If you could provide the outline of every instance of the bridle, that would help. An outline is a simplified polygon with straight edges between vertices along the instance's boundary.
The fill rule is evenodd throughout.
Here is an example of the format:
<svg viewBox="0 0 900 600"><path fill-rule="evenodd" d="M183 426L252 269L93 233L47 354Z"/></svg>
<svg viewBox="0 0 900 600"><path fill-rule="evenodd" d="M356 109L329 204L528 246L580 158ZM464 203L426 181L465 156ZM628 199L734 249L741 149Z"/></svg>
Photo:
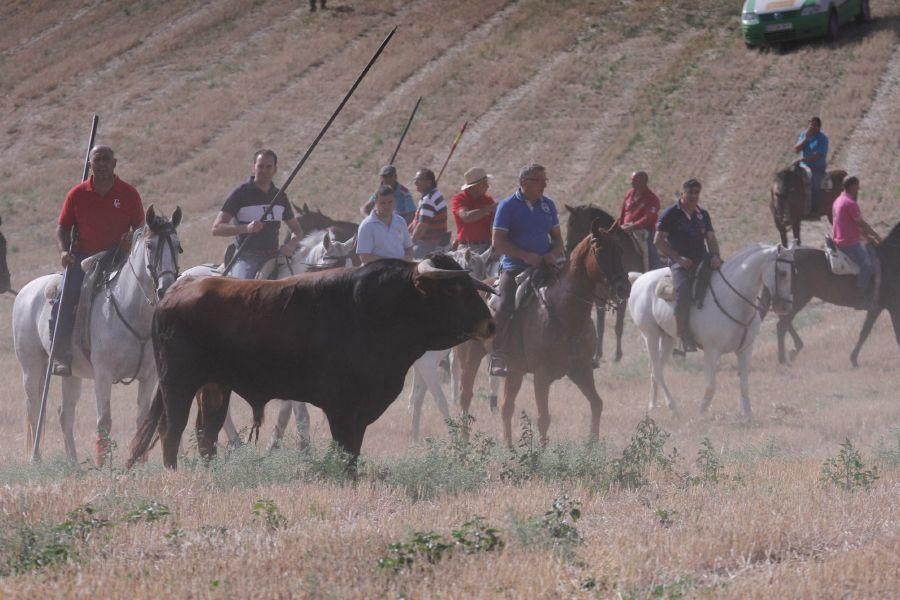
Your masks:
<svg viewBox="0 0 900 600"><path fill-rule="evenodd" d="M738 346L739 351L743 347L749 328L756 316L762 312L762 307L758 304L745 296L734 287L724 275L720 269L715 270L727 287L745 303L754 309L754 312L746 323L741 321L729 313L722 305L716 294L714 286L709 285L709 289L713 299L717 307L728 319L742 328L742 336ZM772 300L773 304L778 301L786 303L792 303L792 297L782 297L779 293L778 263L790 264L792 276L790 281L793 285L793 276L795 272L793 257L789 259L781 257L782 248L779 244L776 251L776 257L774 266L775 270L775 287ZM793 291L789 289L789 294Z"/></svg>
<svg viewBox="0 0 900 600"><path fill-rule="evenodd" d="M600 247L600 241L596 235L592 233L591 240L591 253L597 265L602 280L594 284L595 293L594 298L590 300L585 301L591 304L609 307L614 307L621 303L622 299L614 299L607 297L601 297L597 292L598 285L604 284L606 288L611 292L619 285L623 284L627 279L627 275L621 275L614 280L610 280L603 268L600 261L600 255L603 250ZM617 243L614 239L612 243Z"/></svg>
<svg viewBox="0 0 900 600"><path fill-rule="evenodd" d="M178 262L178 254L183 252L179 242L178 246L173 239L175 232L174 226L170 223L166 223L153 232L157 235L158 240L152 260L147 261L147 269L153 280L155 290L160 289L160 280L164 275L169 274L173 275L173 280L177 279L180 273ZM170 249L174 269L165 269L159 272L158 269L162 263L164 246ZM149 241L144 243L149 247Z"/></svg>

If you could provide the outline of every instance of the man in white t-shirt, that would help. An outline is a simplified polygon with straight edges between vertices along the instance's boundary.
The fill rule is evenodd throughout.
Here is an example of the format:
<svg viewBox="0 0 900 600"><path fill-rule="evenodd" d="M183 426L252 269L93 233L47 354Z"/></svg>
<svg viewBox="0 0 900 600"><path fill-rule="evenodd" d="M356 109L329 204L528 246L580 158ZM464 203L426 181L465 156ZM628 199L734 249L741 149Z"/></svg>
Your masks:
<svg viewBox="0 0 900 600"><path fill-rule="evenodd" d="M388 258L412 260L413 256L412 249L413 245L405 219L394 212L394 190L386 185L382 185L377 192L373 210L359 225L357 240L357 253L364 264L380 259Z"/></svg>

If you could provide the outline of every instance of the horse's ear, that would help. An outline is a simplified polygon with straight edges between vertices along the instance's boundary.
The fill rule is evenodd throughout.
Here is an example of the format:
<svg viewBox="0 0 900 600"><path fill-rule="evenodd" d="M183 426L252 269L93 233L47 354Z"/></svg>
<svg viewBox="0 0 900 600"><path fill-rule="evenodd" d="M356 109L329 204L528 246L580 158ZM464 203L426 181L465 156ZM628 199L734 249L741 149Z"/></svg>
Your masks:
<svg viewBox="0 0 900 600"><path fill-rule="evenodd" d="M467 247L464 254L465 261L468 263L472 261L472 256L471 249Z"/></svg>
<svg viewBox="0 0 900 600"><path fill-rule="evenodd" d="M156 218L155 209L152 203L147 209L145 216L145 223L149 224L153 222Z"/></svg>
<svg viewBox="0 0 900 600"><path fill-rule="evenodd" d="M177 228L181 221L182 217L182 209L178 205L172 215L171 222L173 227Z"/></svg>
<svg viewBox="0 0 900 600"><path fill-rule="evenodd" d="M308 206L306 202L304 202L303 207L302 207L304 212L307 213L309 212Z"/></svg>
<svg viewBox="0 0 900 600"><path fill-rule="evenodd" d="M575 212L575 209L571 206L567 204L564 204L565 209L570 213L571 213Z"/></svg>
<svg viewBox="0 0 900 600"><path fill-rule="evenodd" d="M330 248L332 242L330 229L323 238L322 243L324 248L327 250Z"/></svg>

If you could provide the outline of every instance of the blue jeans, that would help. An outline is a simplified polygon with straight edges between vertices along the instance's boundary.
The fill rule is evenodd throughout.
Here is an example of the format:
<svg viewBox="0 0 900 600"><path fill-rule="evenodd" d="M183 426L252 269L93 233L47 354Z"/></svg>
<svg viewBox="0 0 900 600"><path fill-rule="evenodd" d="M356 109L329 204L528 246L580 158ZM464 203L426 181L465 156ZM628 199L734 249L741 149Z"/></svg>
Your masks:
<svg viewBox="0 0 900 600"><path fill-rule="evenodd" d="M861 294L865 293L869 286L871 280L874 275L874 268L871 259L865 246L861 243L839 248L861 269L857 276L856 285L858 292Z"/></svg>
<svg viewBox="0 0 900 600"><path fill-rule="evenodd" d="M272 257L262 254L242 253L237 260L229 273L231 277L242 279L254 279L258 272L265 262Z"/></svg>

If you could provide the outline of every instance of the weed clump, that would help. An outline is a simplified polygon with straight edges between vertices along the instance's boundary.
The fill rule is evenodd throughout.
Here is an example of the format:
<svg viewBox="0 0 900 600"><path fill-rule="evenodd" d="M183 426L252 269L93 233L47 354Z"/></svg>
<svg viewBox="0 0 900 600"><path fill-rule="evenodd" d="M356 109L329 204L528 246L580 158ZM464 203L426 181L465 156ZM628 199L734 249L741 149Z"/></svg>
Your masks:
<svg viewBox="0 0 900 600"><path fill-rule="evenodd" d="M826 459L822 466L820 478L823 482L835 484L843 490L852 491L860 488L868 490L879 477L877 467L867 468L858 450L854 448L849 439L845 439L837 456Z"/></svg>
<svg viewBox="0 0 900 600"><path fill-rule="evenodd" d="M457 551L467 555L503 550L505 543L499 536L498 530L485 524L483 517L475 516L457 529L452 531L450 540L440 533L432 531L410 533L406 540L389 544L385 555L378 559L377 567L381 572L394 573L414 566L418 562L433 565Z"/></svg>

